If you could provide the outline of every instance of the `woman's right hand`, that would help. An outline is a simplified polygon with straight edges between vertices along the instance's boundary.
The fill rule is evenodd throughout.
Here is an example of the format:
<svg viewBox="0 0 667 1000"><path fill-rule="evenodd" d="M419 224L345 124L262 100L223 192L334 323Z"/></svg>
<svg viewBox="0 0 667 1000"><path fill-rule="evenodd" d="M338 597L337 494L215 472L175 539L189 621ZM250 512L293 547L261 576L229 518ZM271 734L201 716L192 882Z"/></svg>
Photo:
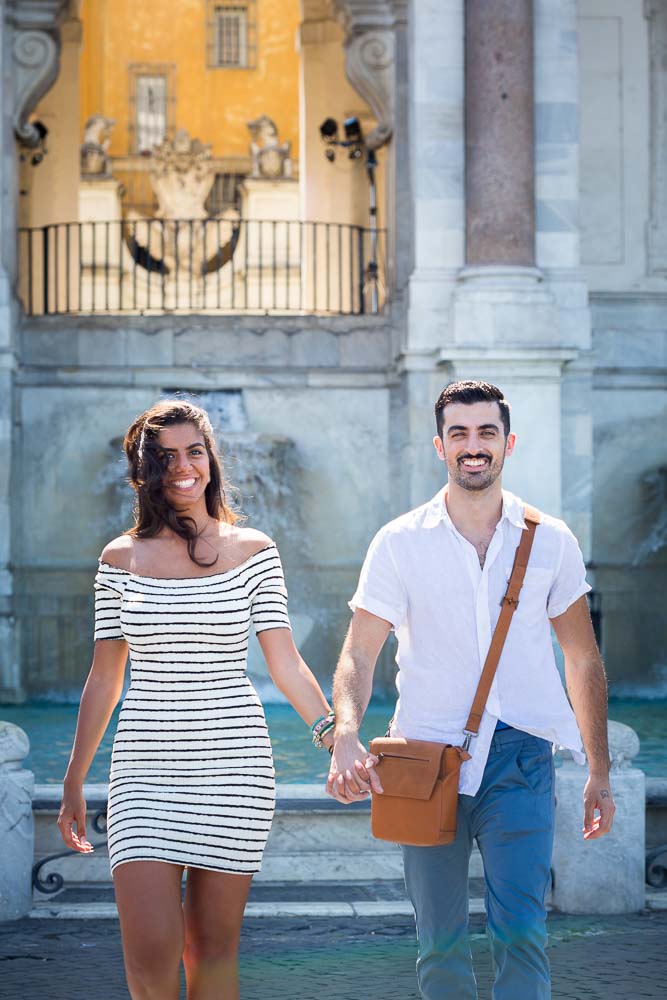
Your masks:
<svg viewBox="0 0 667 1000"><path fill-rule="evenodd" d="M71 789L65 787L57 823L62 838L68 848L83 853L92 853L94 849L92 844L86 838L85 826L86 820L86 802L81 788ZM72 828L76 825L76 831Z"/></svg>

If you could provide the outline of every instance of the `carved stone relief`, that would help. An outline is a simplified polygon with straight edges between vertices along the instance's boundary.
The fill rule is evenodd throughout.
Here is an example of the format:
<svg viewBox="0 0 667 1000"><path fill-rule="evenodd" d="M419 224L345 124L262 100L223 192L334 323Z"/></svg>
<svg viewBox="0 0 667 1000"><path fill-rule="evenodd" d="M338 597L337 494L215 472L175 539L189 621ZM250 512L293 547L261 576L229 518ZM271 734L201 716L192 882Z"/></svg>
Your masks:
<svg viewBox="0 0 667 1000"><path fill-rule="evenodd" d="M370 149L377 149L389 140L394 130L395 102L395 39L394 30L397 20L404 20L408 14L406 0L335 0L336 11L345 29L346 74L352 85L370 106L379 123L365 140Z"/></svg>
<svg viewBox="0 0 667 1000"><path fill-rule="evenodd" d="M158 219L204 219L206 215L205 202L214 181L215 171L210 144L203 144L199 139L191 138L185 129L178 129L172 141L166 140L153 151L150 169L150 180L159 205L155 215Z"/></svg>
<svg viewBox="0 0 667 1000"><path fill-rule="evenodd" d="M110 177L108 152L112 130L115 124L115 120L106 117L100 113L96 113L88 118L85 124L83 140L80 150L81 177Z"/></svg>
<svg viewBox="0 0 667 1000"><path fill-rule="evenodd" d="M376 30L353 35L346 43L346 74L352 85L369 105L379 123L366 138L366 143L369 148L376 149L385 144L391 137L394 125L394 68L395 48L393 31L385 30Z"/></svg>
<svg viewBox="0 0 667 1000"><path fill-rule="evenodd" d="M11 50L14 67L13 77L15 83L12 119L15 133L19 141L29 147L37 146L41 137L39 130L27 119L45 93L52 87L59 73L60 40L58 26L67 6L66 0L11 0L7 5L6 22L14 29Z"/></svg>
<svg viewBox="0 0 667 1000"><path fill-rule="evenodd" d="M278 130L273 120L266 115L262 115L256 119L247 123L251 136L250 151L252 162L252 177L272 179L290 178L292 174L292 162L290 156L291 145L289 141L279 142Z"/></svg>

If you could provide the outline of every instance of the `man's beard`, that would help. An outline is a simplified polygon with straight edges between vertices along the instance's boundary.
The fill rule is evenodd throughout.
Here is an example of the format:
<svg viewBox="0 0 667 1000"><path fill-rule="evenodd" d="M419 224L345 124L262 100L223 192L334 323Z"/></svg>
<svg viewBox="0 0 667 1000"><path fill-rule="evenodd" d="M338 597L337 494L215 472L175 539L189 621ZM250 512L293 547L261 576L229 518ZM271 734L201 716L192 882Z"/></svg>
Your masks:
<svg viewBox="0 0 667 1000"><path fill-rule="evenodd" d="M464 458L473 458L482 457L489 460L489 464L485 467L484 471L473 473L464 469L461 463L463 458L457 460L452 468L448 469L450 478L461 488L472 492L478 492L489 488L501 475L504 463L504 456L498 460L489 459L489 456L476 456L468 455Z"/></svg>

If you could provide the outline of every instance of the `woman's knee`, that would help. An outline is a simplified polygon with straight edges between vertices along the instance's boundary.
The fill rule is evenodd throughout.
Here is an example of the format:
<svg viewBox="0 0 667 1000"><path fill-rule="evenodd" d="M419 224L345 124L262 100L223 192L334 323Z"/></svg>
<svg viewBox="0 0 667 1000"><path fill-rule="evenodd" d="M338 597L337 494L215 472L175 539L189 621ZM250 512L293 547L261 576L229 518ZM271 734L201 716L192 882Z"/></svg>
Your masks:
<svg viewBox="0 0 667 1000"><path fill-rule="evenodd" d="M142 949L128 949L125 953L125 966L128 985L133 1000L165 1000L172 995L175 999L179 994L181 954L168 954L162 949L154 952L142 947Z"/></svg>
<svg viewBox="0 0 667 1000"><path fill-rule="evenodd" d="M186 932L184 955L186 961L201 963L207 963L219 961L227 961L235 959L238 955L240 939L240 926L218 926L214 934L207 931Z"/></svg>
<svg viewBox="0 0 667 1000"><path fill-rule="evenodd" d="M161 927L157 925L157 920L155 925L140 932L135 928L129 934L126 928L122 936L125 967L128 983L133 1000L152 1000L152 998L178 996L181 963L184 939L181 925L165 921Z"/></svg>

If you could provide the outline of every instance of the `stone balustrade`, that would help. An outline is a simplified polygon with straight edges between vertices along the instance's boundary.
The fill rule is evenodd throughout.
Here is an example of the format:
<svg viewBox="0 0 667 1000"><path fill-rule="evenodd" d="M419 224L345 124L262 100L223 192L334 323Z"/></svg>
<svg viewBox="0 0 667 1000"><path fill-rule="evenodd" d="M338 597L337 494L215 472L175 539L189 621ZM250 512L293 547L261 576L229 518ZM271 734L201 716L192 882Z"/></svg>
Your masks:
<svg viewBox="0 0 667 1000"><path fill-rule="evenodd" d="M32 892L31 873L34 851L34 824L32 802L34 779L32 772L22 767L21 763L28 753L30 745L26 734L19 726L0 720L0 921L17 919L25 915L32 907Z"/></svg>
<svg viewBox="0 0 667 1000"><path fill-rule="evenodd" d="M646 812L665 782L659 778L646 783L644 773L632 765L639 749L639 739L631 727L609 722L609 737L612 766L611 784L617 807L613 831L600 840L585 842L582 837L582 792L588 771L568 758L556 772L557 805L551 906L569 913L620 913L641 910L645 900L645 846ZM92 828L94 816L103 814L106 804L107 785L90 785L84 788L89 809L87 834L99 847L93 856L62 855L63 847L55 822L60 798L59 785L35 785L32 774L20 766L29 748L28 738L18 726L0 722L0 835L4 849L0 855L0 919L17 919L32 906L31 871L33 860L45 862L39 873L41 883L58 872L67 883L109 881L108 859L103 836ZM368 802L344 809L328 797L320 785L278 785L278 807L259 880L276 882L359 881L401 878L401 852L393 845L373 840L370 832ZM471 864L471 879L483 875L480 855L475 850ZM662 815L655 830L662 832Z"/></svg>
<svg viewBox="0 0 667 1000"><path fill-rule="evenodd" d="M610 781L616 806L612 832L597 840L584 841L582 835L582 795L588 772L573 762L569 753L564 754L563 765L557 773L556 792L557 802L554 852L552 864L553 878L552 904L560 910L571 913L609 914L635 912L643 908L645 899L645 865L646 793L644 772L631 764L639 751L639 738L631 727L611 721L608 728L611 765Z"/></svg>

